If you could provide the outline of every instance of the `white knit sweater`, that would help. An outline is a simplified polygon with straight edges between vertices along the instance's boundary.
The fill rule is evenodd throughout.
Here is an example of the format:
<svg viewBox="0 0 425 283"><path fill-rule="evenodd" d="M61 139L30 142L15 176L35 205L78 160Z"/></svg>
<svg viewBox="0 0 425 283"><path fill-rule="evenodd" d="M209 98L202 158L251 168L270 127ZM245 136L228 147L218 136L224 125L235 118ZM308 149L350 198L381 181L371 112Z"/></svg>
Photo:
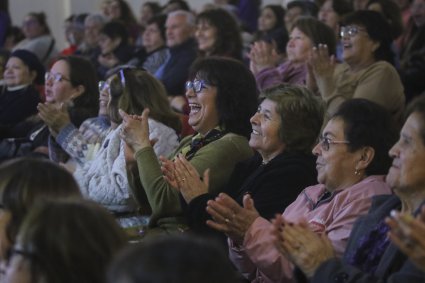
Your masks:
<svg viewBox="0 0 425 283"><path fill-rule="evenodd" d="M74 176L80 186L82 194L88 198L97 202L104 206L109 210L117 212L125 212L134 210L134 202L129 191L129 183L127 177L126 167L124 153L124 143L120 137L121 125L108 134L104 140L102 146L96 154L93 160L87 162L83 165L77 167ZM178 146L178 136L174 130L152 119L149 119L150 139L158 139L154 146L154 150L157 156L161 155L168 156Z"/></svg>

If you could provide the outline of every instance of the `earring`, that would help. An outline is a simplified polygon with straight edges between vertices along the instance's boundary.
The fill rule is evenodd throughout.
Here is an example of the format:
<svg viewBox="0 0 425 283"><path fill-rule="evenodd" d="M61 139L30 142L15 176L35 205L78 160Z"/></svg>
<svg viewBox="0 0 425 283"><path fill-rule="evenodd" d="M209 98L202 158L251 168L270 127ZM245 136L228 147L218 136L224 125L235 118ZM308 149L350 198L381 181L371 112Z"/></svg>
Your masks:
<svg viewBox="0 0 425 283"><path fill-rule="evenodd" d="M354 174L357 176L361 175L360 174L359 170L357 169L356 168Z"/></svg>

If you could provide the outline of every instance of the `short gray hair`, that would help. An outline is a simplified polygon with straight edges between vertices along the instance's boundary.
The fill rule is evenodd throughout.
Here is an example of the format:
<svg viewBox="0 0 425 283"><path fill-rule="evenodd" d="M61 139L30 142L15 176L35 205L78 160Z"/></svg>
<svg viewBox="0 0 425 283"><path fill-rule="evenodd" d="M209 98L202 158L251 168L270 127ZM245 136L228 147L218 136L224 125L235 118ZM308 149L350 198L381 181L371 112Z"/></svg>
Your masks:
<svg viewBox="0 0 425 283"><path fill-rule="evenodd" d="M170 12L167 17L168 18L178 16L185 16L186 20L186 23L191 27L195 27L196 23L196 19L193 13L183 10L175 10L177 11Z"/></svg>

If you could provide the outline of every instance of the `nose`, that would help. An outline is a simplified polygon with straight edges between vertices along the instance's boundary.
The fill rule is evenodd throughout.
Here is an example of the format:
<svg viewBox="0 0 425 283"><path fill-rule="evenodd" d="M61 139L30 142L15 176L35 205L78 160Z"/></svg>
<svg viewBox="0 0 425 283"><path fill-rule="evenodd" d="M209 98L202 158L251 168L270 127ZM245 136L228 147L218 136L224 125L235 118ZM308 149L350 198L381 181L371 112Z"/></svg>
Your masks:
<svg viewBox="0 0 425 283"><path fill-rule="evenodd" d="M321 146L321 142L319 141L313 148L312 153L316 156L322 155L321 154L322 151Z"/></svg>
<svg viewBox="0 0 425 283"><path fill-rule="evenodd" d="M392 158L394 158L398 156L399 152L399 148L398 146L399 142L397 142L389 151L389 156Z"/></svg>
<svg viewBox="0 0 425 283"><path fill-rule="evenodd" d="M251 124L256 125L258 125L258 120L259 114L257 111L250 119Z"/></svg>
<svg viewBox="0 0 425 283"><path fill-rule="evenodd" d="M187 88L185 94L187 98L191 97L195 97L196 95L192 87L188 87L190 88Z"/></svg>

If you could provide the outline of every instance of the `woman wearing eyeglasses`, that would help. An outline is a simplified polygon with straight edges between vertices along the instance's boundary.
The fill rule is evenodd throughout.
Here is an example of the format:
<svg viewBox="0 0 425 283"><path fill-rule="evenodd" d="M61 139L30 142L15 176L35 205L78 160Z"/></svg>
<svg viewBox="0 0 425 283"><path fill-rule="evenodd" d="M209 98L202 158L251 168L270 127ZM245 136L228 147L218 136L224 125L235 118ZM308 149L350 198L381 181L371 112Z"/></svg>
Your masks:
<svg viewBox="0 0 425 283"><path fill-rule="evenodd" d="M401 124L402 115L405 101L402 84L399 75L392 65L394 57L391 48L392 39L391 28L381 14L373 11L356 11L346 17L342 25L340 34L343 47L343 64L336 64L334 56L328 52L328 46L320 45L314 48L310 60L309 87L318 91L326 103L328 115L332 115L343 101L353 98L364 98L377 103L387 109L391 114L394 120Z"/></svg>
<svg viewBox="0 0 425 283"><path fill-rule="evenodd" d="M79 132L73 124L68 124L56 135L56 140L66 152L69 152L77 164L74 176L79 184L83 195L101 204L114 214L121 226L127 228L146 224L146 218L138 214L139 207L145 213L149 210L148 205L142 201L136 204L129 189L131 180L128 180L125 159L125 146L120 137L122 119L118 112L119 109L139 116L145 108L149 108L152 116L149 120L149 138L155 141L153 148L155 155L168 155L178 146L178 133L180 129L180 121L178 117L170 108L163 85L146 71L133 68L120 68L103 85L102 93L106 92L109 96L107 107L108 115L112 126L104 131L108 133L95 149L88 142L86 148L78 145L85 142L83 138L79 139ZM91 156L87 156L91 150Z"/></svg>
<svg viewBox="0 0 425 283"><path fill-rule="evenodd" d="M177 149L169 156L170 160L161 157L162 165L172 169L172 160L181 154L185 156L201 175L208 167L211 173L209 191L215 194L222 191L230 176L236 163L251 157L253 153L248 143L248 137L252 130L249 120L257 108L257 97L255 80L251 72L241 63L233 59L212 56L197 61L192 65L189 75L189 80L186 84L186 94L190 109L188 124L197 132L192 136L186 137L180 143ZM123 131L122 135L137 163L139 178L152 210L149 226L151 235L155 232L165 232L169 233L181 231L187 228L185 214L185 208L181 201L178 191L174 188L179 180L172 186L165 180L161 170L161 166L154 152L147 134L149 129L147 123L148 111L144 111L140 121L122 112L123 120Z"/></svg>
<svg viewBox="0 0 425 283"><path fill-rule="evenodd" d="M366 213L371 205L371 197L375 195L390 194L391 190L384 181L384 176L391 164L391 160L387 153L397 138L397 132L387 111L376 104L363 99L353 99L344 103L331 118L323 130L319 143L312 150L317 157L316 164L318 185L305 188L295 201L287 207L281 216L289 223L296 223L303 220L307 222L310 229L319 234L326 233L332 244L338 257L344 252L353 223L357 217ZM230 257L241 273L252 282L283 282L292 278L293 265L275 248L271 231L272 223L260 216L250 195L246 195L243 200L243 208L225 194L220 194L216 199L208 202L207 211L214 219L207 222L211 227L226 233L229 239Z"/></svg>

